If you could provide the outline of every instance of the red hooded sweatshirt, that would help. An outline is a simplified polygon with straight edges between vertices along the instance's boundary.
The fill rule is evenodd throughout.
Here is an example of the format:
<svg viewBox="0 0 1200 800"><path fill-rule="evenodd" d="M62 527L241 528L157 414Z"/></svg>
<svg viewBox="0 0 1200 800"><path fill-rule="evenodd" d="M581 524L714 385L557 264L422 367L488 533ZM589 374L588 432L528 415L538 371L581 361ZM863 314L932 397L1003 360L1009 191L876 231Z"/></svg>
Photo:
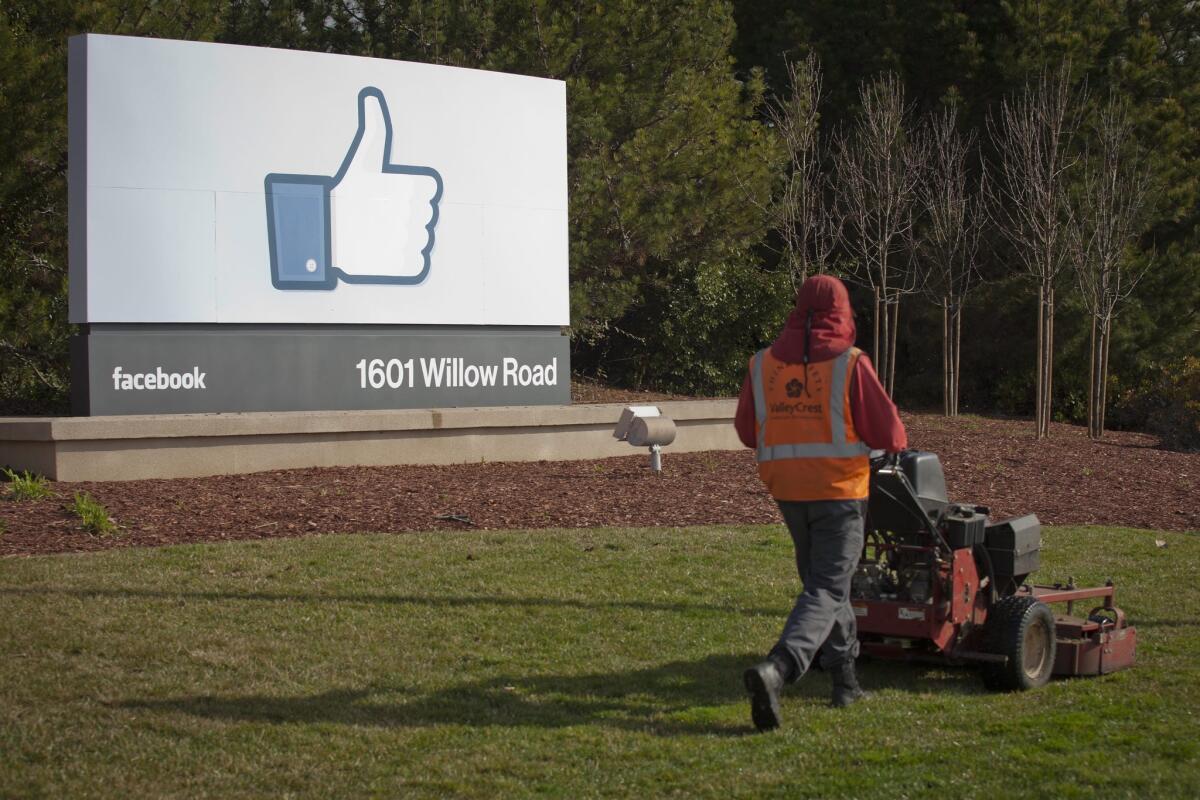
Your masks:
<svg viewBox="0 0 1200 800"><path fill-rule="evenodd" d="M772 355L787 363L803 363L805 352L805 326L808 310L813 311L808 353L810 363L833 359L852 346L857 335L847 290L840 280L828 275L816 275L806 280L798 293L796 304L783 330L771 346ZM868 357L864 354L857 359L850 386L850 403L854 428L860 438L869 448L896 452L907 448L906 431L892 402L881 385ZM740 440L749 448L756 447L756 422L750 376L748 371L740 395L734 423Z"/></svg>

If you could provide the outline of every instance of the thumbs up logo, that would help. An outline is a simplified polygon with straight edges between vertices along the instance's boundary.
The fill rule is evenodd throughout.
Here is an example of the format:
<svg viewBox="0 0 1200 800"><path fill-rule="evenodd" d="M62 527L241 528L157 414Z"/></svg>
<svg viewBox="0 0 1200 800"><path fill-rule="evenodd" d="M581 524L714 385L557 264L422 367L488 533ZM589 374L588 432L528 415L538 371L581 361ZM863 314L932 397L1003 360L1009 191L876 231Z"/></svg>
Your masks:
<svg viewBox="0 0 1200 800"><path fill-rule="evenodd" d="M431 167L395 164L391 162L393 129L386 101L380 89L366 86L358 95L358 128L338 171L332 176L271 173L264 178L272 284L278 289L334 289L339 280L352 284L411 285L423 283L429 272L443 186L441 175Z"/></svg>

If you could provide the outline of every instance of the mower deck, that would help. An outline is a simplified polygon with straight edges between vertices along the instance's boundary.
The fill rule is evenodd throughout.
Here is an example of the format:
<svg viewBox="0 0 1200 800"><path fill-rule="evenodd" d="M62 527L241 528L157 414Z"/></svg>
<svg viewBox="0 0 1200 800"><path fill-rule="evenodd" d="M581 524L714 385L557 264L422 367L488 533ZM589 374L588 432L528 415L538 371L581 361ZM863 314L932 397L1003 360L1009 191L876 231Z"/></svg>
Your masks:
<svg viewBox="0 0 1200 800"><path fill-rule="evenodd" d="M1114 605L1115 588L1111 585L1081 588L1069 584L1049 586L1040 585L1024 586L1017 592L1017 596L1031 596L1046 604L1067 604L1067 613L1054 615L1056 644L1053 674L1059 677L1104 675L1134 666L1137 634L1135 627L1128 625L1124 612ZM939 663L1004 663L1005 656L955 646L953 641L962 612L947 615L932 606L884 600L872 601L854 600L853 605L860 633L880 635L861 641L863 654L883 659ZM1084 617L1073 616L1075 601L1100 600Z"/></svg>
<svg viewBox="0 0 1200 800"><path fill-rule="evenodd" d="M1136 628L1128 625L1124 613L1114 603L1115 589L1111 583L1103 587L1077 588L1070 579L1067 586L1032 586L1027 593L1046 603L1067 603L1067 613L1054 615L1057 642L1054 672L1056 676L1086 676L1107 674L1132 666L1135 660L1136 642ZM1103 603L1091 609L1086 618L1072 616L1075 601L1103 599Z"/></svg>
<svg viewBox="0 0 1200 800"><path fill-rule="evenodd" d="M1040 562L1041 527L1035 515L992 521L985 506L949 504L940 464L934 454L910 451L873 464L865 544L850 591L862 654L888 659L980 665L985 685L998 690L1024 690L1043 686L1052 676L1105 675L1134 665L1137 633L1115 603L1114 585L1078 588L1070 577L1066 584L1043 585L1027 582ZM1075 616L1076 603L1088 601L1086 615Z"/></svg>

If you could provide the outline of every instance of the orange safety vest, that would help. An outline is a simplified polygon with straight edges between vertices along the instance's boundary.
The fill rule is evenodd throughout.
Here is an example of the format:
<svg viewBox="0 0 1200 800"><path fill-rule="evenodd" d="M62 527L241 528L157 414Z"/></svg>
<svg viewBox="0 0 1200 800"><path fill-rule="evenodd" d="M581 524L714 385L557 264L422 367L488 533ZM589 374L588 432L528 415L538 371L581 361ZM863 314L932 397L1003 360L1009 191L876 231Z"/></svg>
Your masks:
<svg viewBox="0 0 1200 800"><path fill-rule="evenodd" d="M768 346L751 357L750 369L757 427L757 458L760 476L775 499L796 501L865 499L869 491L869 449L860 439L854 429L849 400L850 379L861 351L852 347L834 359L804 365L785 362L773 357Z"/></svg>

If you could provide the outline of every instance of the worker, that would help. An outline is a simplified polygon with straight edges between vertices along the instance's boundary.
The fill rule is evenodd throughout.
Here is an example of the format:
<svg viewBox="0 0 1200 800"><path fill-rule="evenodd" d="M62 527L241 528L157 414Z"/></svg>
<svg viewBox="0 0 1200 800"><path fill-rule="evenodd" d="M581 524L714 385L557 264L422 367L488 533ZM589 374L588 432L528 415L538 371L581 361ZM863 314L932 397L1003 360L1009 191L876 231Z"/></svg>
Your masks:
<svg viewBox="0 0 1200 800"><path fill-rule="evenodd" d="M781 722L779 695L784 686L801 678L820 654L820 666L831 673L833 684L832 706L844 708L864 696L853 670L858 647L855 617L849 601L851 581L862 552L870 470L869 450L902 451L907 445L905 428L866 355L854 347L856 330L847 290L838 278L819 274L804 281L784 329L773 344L752 356L737 407L735 426L741 442L756 451L759 474L778 505L794 543L796 563L803 588L777 642L764 661L745 671L743 678L750 695L752 719L759 731L777 728Z"/></svg>

